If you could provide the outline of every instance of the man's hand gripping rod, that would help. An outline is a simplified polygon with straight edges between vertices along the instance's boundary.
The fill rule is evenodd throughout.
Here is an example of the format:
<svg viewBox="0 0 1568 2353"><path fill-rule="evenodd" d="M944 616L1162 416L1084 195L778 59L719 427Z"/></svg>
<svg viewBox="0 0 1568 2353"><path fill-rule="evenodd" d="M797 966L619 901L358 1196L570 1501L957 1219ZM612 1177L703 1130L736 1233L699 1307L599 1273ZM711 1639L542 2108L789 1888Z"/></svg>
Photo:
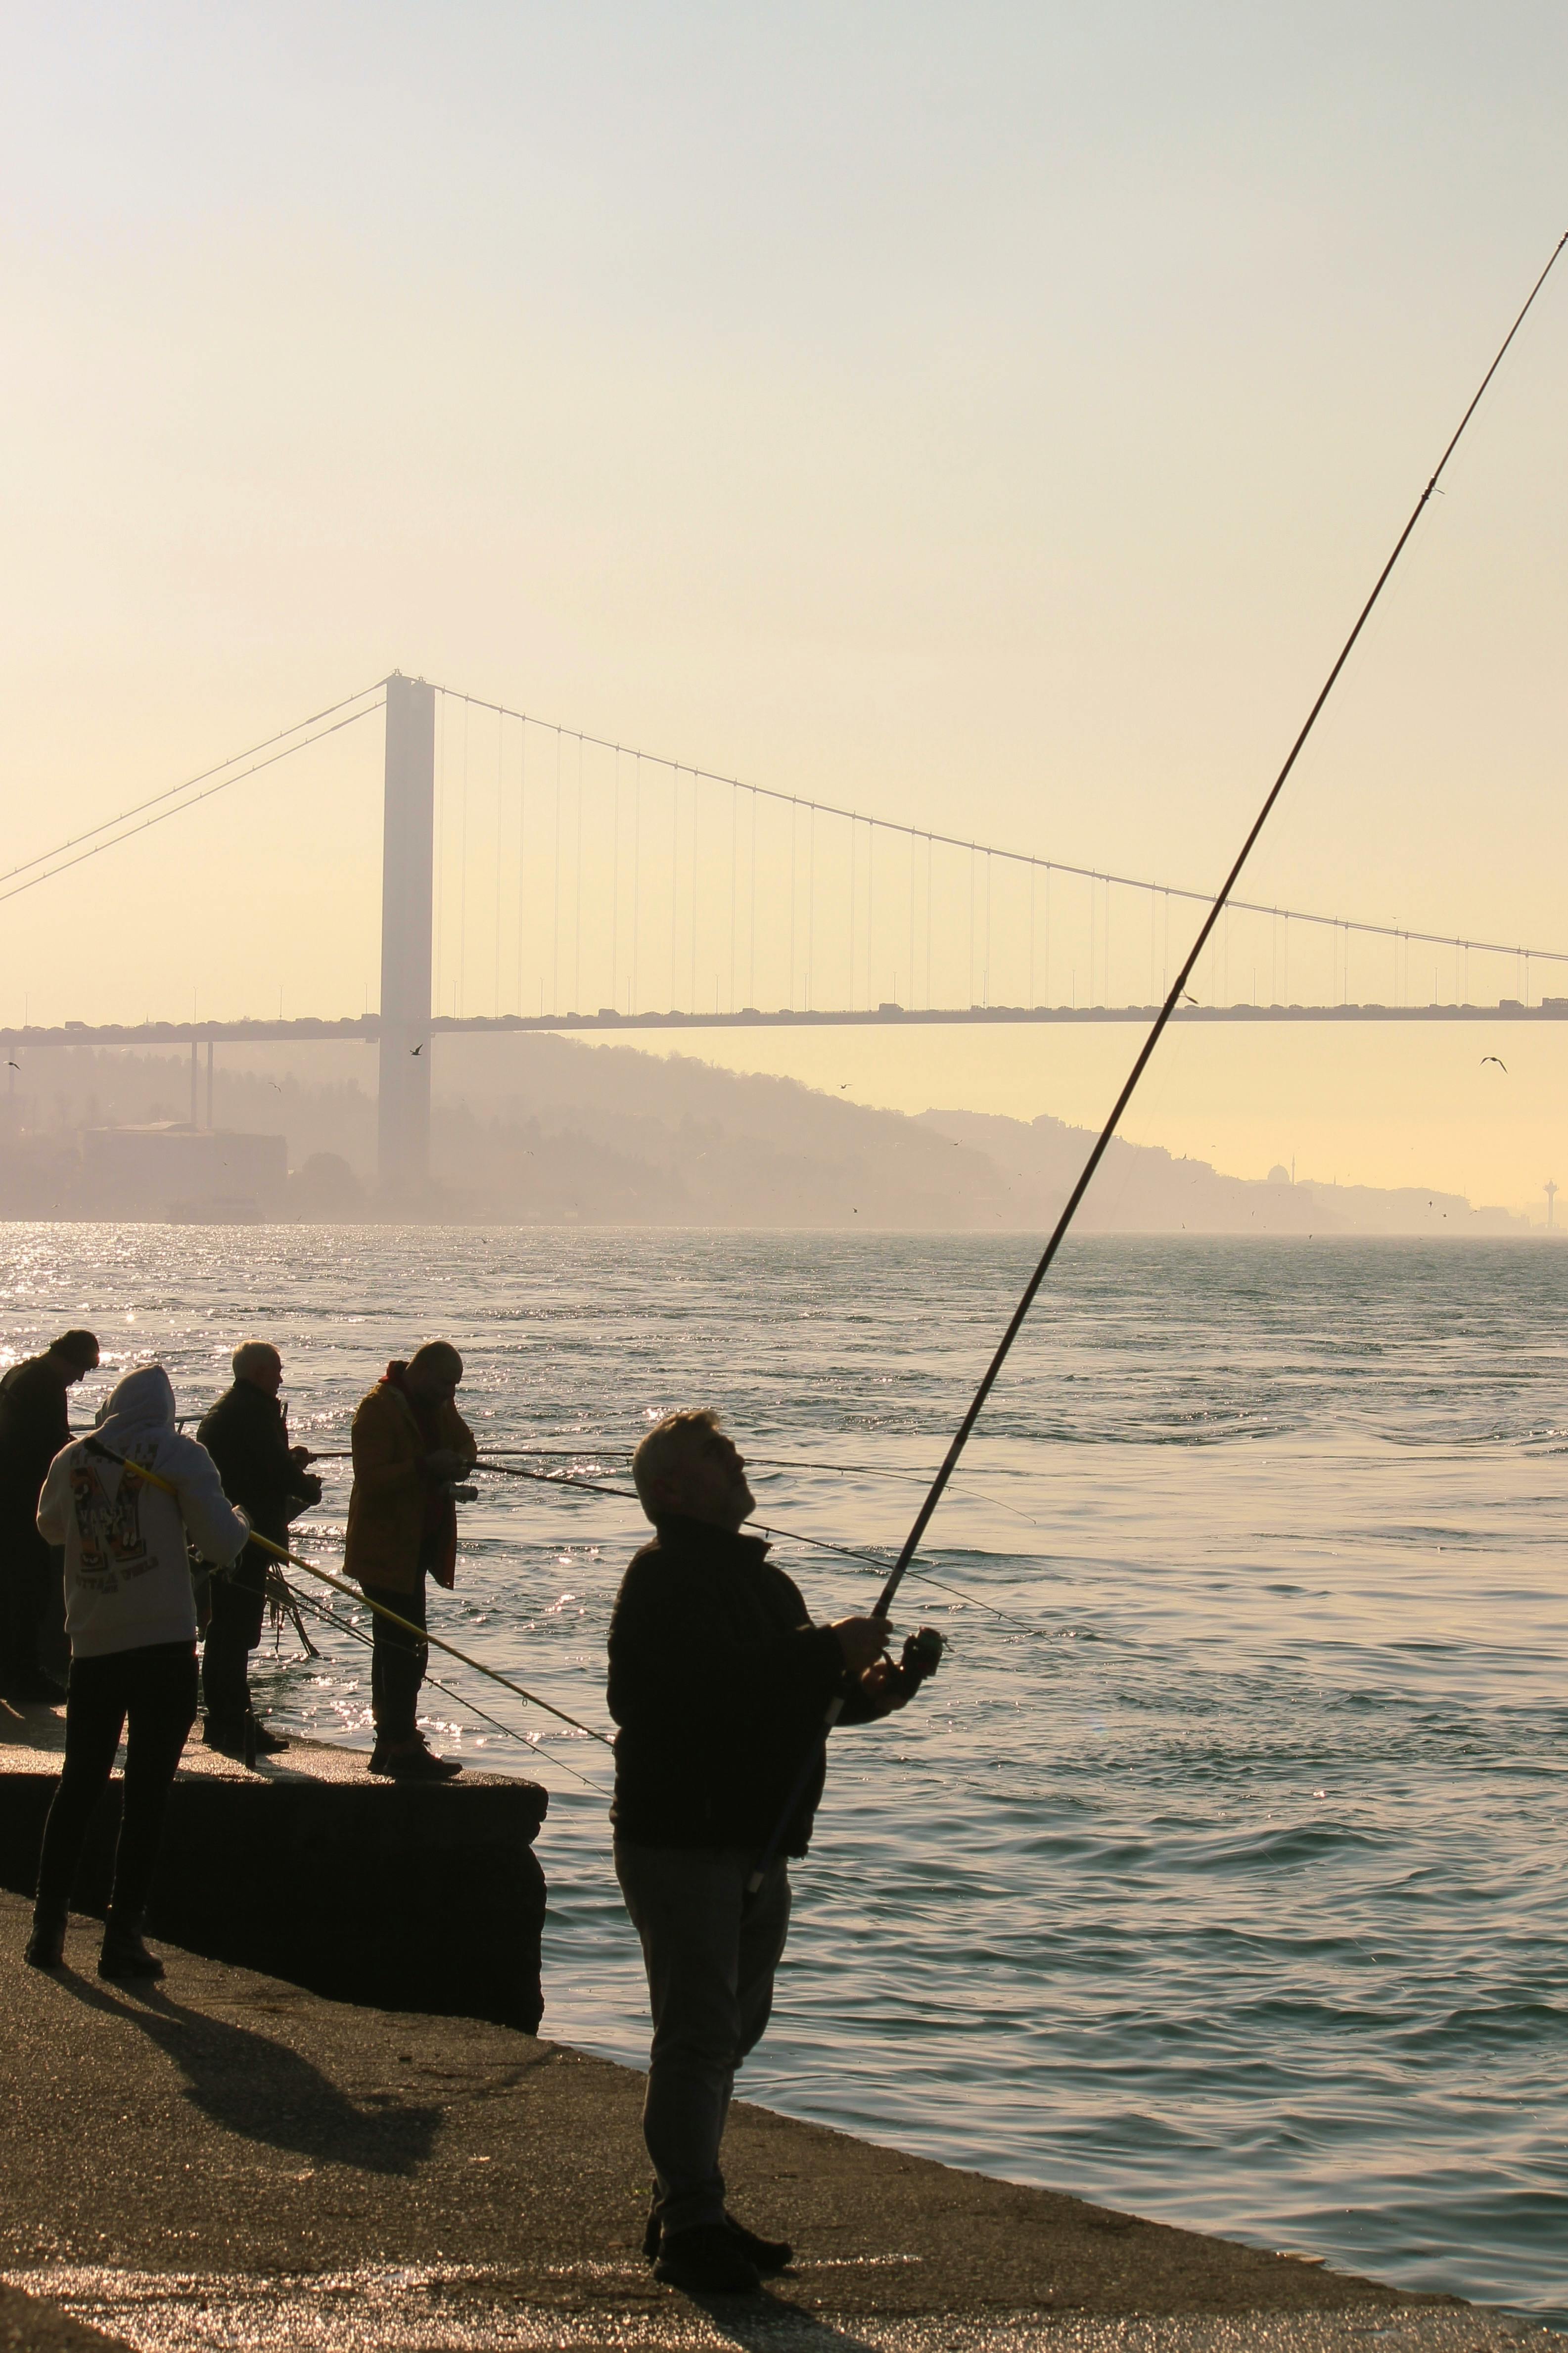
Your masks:
<svg viewBox="0 0 1568 2353"><path fill-rule="evenodd" d="M1292 771L1385 586L1469 422L1568 239L1563 233L1478 387L1378 576L1236 857L1152 1024L964 1414L871 1614L885 1618L1027 1314L1173 1012ZM826 1737L843 1712L843 1698L835 1696L773 1834L747 1884L754 1894L773 1862Z"/></svg>

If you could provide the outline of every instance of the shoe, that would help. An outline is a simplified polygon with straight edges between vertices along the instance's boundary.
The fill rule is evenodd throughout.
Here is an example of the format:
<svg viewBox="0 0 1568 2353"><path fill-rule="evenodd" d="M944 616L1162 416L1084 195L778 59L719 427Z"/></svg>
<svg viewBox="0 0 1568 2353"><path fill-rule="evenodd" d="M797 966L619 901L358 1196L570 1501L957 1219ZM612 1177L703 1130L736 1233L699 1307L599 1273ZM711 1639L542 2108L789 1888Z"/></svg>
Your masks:
<svg viewBox="0 0 1568 2353"><path fill-rule="evenodd" d="M781 2273L787 2268L793 2258L793 2249L789 2242L769 2241L752 2232L727 2212L724 2224L747 2258L760 2274L765 2275Z"/></svg>
<svg viewBox="0 0 1568 2353"><path fill-rule="evenodd" d="M742 2249L733 2231L725 2222L698 2226L666 2235L653 2270L655 2278L692 2294L760 2294L762 2287L760 2272Z"/></svg>
<svg viewBox="0 0 1568 2353"><path fill-rule="evenodd" d="M242 1720L215 1718L210 1715L204 1720L202 1736L204 1745L222 1755L239 1760L244 1760L246 1746L246 1729Z"/></svg>
<svg viewBox="0 0 1568 2353"><path fill-rule="evenodd" d="M16 1704L57 1706L65 1704L68 1696L67 1687L41 1670L33 1670L18 1675L7 1687L5 1696Z"/></svg>
<svg viewBox="0 0 1568 2353"><path fill-rule="evenodd" d="M368 1768L372 1773L398 1780L437 1782L448 1780L459 1775L463 1768L458 1761L438 1757L430 1750L421 1736L409 1744L391 1744L377 1740Z"/></svg>
<svg viewBox="0 0 1568 2353"><path fill-rule="evenodd" d="M111 1910L106 1923L104 1939L97 1968L99 1976L103 1978L156 1980L165 1975L163 1962L146 1947L141 1934L141 1919L137 1916L119 1916Z"/></svg>
<svg viewBox="0 0 1568 2353"><path fill-rule="evenodd" d="M276 1734L258 1721L254 1722L253 1743L254 1754L260 1756L275 1755L287 1750L290 1745L288 1739Z"/></svg>
<svg viewBox="0 0 1568 2353"><path fill-rule="evenodd" d="M63 1965L64 1941L69 1914L64 1905L40 1904L35 1906L31 1933L23 1957L28 1965L42 1969L53 1969Z"/></svg>

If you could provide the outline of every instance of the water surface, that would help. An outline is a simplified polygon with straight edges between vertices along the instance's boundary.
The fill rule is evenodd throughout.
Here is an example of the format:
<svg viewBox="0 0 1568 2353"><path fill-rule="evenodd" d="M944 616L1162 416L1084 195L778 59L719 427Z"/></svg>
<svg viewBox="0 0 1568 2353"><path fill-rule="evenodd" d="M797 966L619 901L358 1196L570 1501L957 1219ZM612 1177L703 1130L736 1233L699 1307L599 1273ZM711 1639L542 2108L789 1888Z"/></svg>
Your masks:
<svg viewBox="0 0 1568 2353"><path fill-rule="evenodd" d="M840 1735L769 2037L745 2073L751 2097L944 2158L1568 2324L1568 1964L1563 1947L1568 1612L1560 1554L1568 1514L1568 1254L1548 1245L1100 1240L1064 1254L921 1557L964 1601L911 1585L909 1611L951 1635L952 1657L922 1704L886 1727ZM295 1436L342 1447L353 1403L388 1356L439 1333L465 1352L464 1407L484 1444L552 1447L611 1484L646 1421L676 1402L718 1402L753 1457L761 1515L845 1545L895 1547L1034 1255L1028 1238L11 1226L1 1342L15 1355L79 1322L104 1338L106 1371L159 1352L192 1410L218 1392L236 1340L261 1335L284 1348ZM464 1514L459 1589L436 1609L453 1638L599 1726L607 1609L640 1525L631 1504L497 1479ZM549 1783L546 2031L635 2062L646 2047L638 1958L608 1870L603 1749L548 1728L532 1757L434 1693L435 1736L483 1766L532 1770ZM258 1679L282 1725L368 1743L366 1651L320 1627L314 1664L285 1629ZM792 1542L779 1550L821 1616L868 1606L876 1573ZM343 1464L307 1540L333 1563L348 1493ZM451 1684L535 1734L546 1723L456 1669Z"/></svg>

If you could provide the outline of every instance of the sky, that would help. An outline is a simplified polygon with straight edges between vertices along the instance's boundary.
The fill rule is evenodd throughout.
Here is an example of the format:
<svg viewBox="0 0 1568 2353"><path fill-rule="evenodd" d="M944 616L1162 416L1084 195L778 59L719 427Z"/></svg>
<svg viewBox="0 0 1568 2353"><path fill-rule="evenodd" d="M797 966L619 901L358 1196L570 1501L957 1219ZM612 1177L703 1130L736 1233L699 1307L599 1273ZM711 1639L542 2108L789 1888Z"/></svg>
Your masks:
<svg viewBox="0 0 1568 2353"><path fill-rule="evenodd" d="M0 386L9 559L0 582L0 671L8 847L22 860L399 669L619 742L890 819L1194 887L1216 881L1495 346L1567 223L1568 20L1557 5L289 5L151 4L18 12L8 37L0 236L12 357ZM1259 850L1247 887L1261 901L1568 951L1563 780L1568 259L1482 407ZM358 1011L375 999L381 748L374 717L0 910L0 1019ZM1568 1054L1552 1029L1213 1031L1173 1043L1126 1130L1251 1176L1294 1154L1303 1173L1373 1183L1426 1182L1538 1211L1546 1175L1568 1176ZM1093 1118L1107 1109L1131 1038L772 1038L747 1055L869 1100Z"/></svg>

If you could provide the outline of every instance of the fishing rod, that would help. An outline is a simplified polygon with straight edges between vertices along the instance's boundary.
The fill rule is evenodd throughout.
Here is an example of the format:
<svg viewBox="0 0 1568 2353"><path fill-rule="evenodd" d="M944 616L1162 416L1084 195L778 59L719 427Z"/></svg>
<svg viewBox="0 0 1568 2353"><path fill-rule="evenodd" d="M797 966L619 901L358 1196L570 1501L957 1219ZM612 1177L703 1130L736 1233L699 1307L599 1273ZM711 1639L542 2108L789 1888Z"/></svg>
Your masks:
<svg viewBox="0 0 1568 2353"><path fill-rule="evenodd" d="M489 1714L466 1694L458 1692L434 1676L426 1675L426 1682L456 1704L490 1726L529 1748L531 1757L562 1767L596 1794L603 1794L602 1787L565 1759L542 1748L535 1736L529 1735ZM374 1638L353 1621L309 1596L296 1593L276 1567L268 1573L279 1583L294 1609L307 1610L319 1621L369 1647L374 1647ZM311 1656L319 1656L295 1621Z"/></svg>
<svg viewBox="0 0 1568 2353"><path fill-rule="evenodd" d="M886 1621L897 1592L1032 1306L1194 971L1342 671L1473 416L1568 240L1563 233L1471 398L1426 487L1421 493L1342 645L1204 920L1125 1080L972 1398L870 1614ZM747 1884L754 1893L774 1857L822 1747L843 1710L844 1697L835 1695L769 1841Z"/></svg>
<svg viewBox="0 0 1568 2353"><path fill-rule="evenodd" d="M612 1498L640 1502L636 1491L553 1472L531 1471L480 1456L471 1467L497 1475L519 1478L561 1490L571 1489ZM811 1535L752 1519L744 1524L767 1536L805 1545L880 1569L886 1563L872 1553L838 1545ZM947 1584L926 1570L907 1567L905 1573L915 1581L931 1585L965 1606L975 1606L1036 1637L1045 1630L984 1599ZM352 1460L348 1449L312 1453L310 1461Z"/></svg>
<svg viewBox="0 0 1568 2353"><path fill-rule="evenodd" d="M303 1571L424 1643L440 1650L527 1703L539 1707L580 1732L613 1748L611 1737L584 1724L428 1630L394 1611L359 1589L252 1529L248 1540L262 1551ZM95 1437L87 1441L96 1452L178 1501L180 1493L175 1483L104 1445Z"/></svg>

